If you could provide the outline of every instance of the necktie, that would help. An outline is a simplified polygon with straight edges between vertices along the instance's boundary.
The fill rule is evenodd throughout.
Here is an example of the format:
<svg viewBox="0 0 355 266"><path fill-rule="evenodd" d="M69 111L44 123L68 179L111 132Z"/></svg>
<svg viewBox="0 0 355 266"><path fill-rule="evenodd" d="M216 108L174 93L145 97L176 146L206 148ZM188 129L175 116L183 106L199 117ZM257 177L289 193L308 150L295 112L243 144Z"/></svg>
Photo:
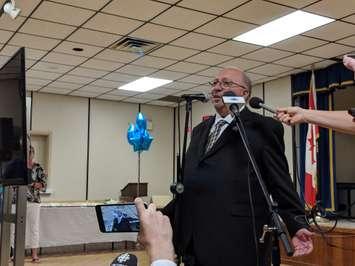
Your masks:
<svg viewBox="0 0 355 266"><path fill-rule="evenodd" d="M205 152L206 153L211 150L211 149L218 139L218 137L220 133L223 126L227 123L226 121L222 119L216 123L214 127L209 134Z"/></svg>

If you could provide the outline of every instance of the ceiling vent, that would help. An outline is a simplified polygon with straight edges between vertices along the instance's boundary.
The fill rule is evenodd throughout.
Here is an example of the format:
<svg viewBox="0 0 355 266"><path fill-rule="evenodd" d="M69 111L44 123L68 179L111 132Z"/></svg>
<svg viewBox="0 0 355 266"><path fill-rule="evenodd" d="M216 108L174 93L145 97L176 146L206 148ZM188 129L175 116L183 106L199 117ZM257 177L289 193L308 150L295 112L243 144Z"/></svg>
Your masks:
<svg viewBox="0 0 355 266"><path fill-rule="evenodd" d="M128 52L144 55L162 46L162 44L155 42L147 40L145 40L137 38L127 37L113 44L110 48L116 50Z"/></svg>

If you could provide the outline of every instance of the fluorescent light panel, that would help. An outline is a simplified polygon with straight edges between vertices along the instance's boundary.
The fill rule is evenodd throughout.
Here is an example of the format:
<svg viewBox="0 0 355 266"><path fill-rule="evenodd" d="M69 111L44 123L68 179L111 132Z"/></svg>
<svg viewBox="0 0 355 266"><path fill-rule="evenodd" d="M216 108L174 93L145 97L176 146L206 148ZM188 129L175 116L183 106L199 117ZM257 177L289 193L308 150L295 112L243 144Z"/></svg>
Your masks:
<svg viewBox="0 0 355 266"><path fill-rule="evenodd" d="M142 78L136 80L122 86L117 89L125 90L141 92L145 92L161 86L172 82L172 80L161 79L155 78L146 77L142 77Z"/></svg>
<svg viewBox="0 0 355 266"><path fill-rule="evenodd" d="M234 40L249 43L265 46L273 44L291 37L305 32L318 27L329 23L334 21L334 19L329 18L298 10L280 18L279 18L236 37L232 39Z"/></svg>

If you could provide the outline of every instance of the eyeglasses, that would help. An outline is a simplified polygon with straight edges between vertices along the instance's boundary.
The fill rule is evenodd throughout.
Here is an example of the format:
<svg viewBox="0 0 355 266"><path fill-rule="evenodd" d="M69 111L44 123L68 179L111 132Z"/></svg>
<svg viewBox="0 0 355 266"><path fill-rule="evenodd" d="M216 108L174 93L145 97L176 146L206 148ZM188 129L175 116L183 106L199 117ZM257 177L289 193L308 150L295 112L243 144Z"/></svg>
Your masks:
<svg viewBox="0 0 355 266"><path fill-rule="evenodd" d="M222 88L227 89L229 89L233 87L240 87L244 89L248 89L245 86L241 85L238 83L232 81L224 80L221 81L217 79L215 80L214 80L210 82L207 82L213 87L214 87L218 85L219 84Z"/></svg>

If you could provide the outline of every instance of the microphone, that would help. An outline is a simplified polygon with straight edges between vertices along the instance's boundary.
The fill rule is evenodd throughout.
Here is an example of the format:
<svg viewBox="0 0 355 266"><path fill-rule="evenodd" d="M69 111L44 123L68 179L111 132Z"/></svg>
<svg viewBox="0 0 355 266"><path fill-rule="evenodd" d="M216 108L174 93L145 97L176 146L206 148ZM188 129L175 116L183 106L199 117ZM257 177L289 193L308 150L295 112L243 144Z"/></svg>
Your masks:
<svg viewBox="0 0 355 266"><path fill-rule="evenodd" d="M210 99L210 95L207 93L198 93L196 94L184 94L180 96L180 98L187 101L188 100L196 100L200 101L204 103L208 102Z"/></svg>
<svg viewBox="0 0 355 266"><path fill-rule="evenodd" d="M244 97L240 96L236 96L234 92L230 91L228 91L223 94L222 99L224 103L233 113L237 112L245 105L245 101Z"/></svg>
<svg viewBox="0 0 355 266"><path fill-rule="evenodd" d="M118 256L111 262L110 266L126 266L124 265L131 266L137 266L138 264L138 260L136 255L129 253L123 253Z"/></svg>
<svg viewBox="0 0 355 266"><path fill-rule="evenodd" d="M276 109L269 106L265 104L263 100L257 97L252 97L249 102L249 104L252 108L257 109L263 108L264 109L274 114L276 113Z"/></svg>

